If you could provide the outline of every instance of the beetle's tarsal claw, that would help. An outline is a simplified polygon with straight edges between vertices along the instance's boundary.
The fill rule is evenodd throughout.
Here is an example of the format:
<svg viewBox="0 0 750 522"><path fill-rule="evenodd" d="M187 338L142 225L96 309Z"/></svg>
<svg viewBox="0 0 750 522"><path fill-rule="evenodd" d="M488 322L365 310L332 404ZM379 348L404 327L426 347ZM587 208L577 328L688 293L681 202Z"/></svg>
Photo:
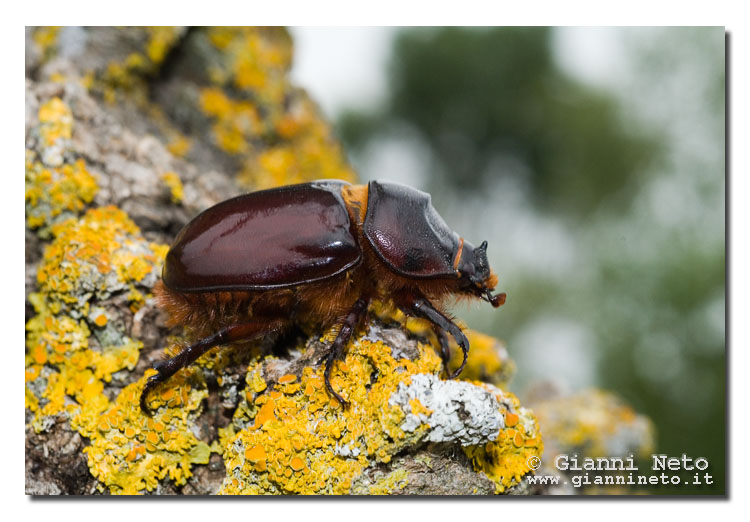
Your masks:
<svg viewBox="0 0 750 522"><path fill-rule="evenodd" d="M469 348L470 348L468 339L466 337L460 329L454 334L455 338L462 350L463 355L463 359L460 367L453 372L449 374L449 379L455 379L462 371L467 363Z"/></svg>
<svg viewBox="0 0 750 522"><path fill-rule="evenodd" d="M326 386L329 393L341 404L343 408L347 408L349 404L346 400L341 397L333 388L328 379L326 377L325 382Z"/></svg>
<svg viewBox="0 0 750 522"><path fill-rule="evenodd" d="M140 398L140 407L144 414L150 417L153 415L153 411L149 408L147 403L149 394L152 389L161 381L159 373L150 377L146 382L142 391Z"/></svg>
<svg viewBox="0 0 750 522"><path fill-rule="evenodd" d="M463 346L461 346L463 354L463 360L459 368L453 372L448 374L448 378L452 380L458 377L461 373L467 363L468 355L468 350ZM447 371L447 365L446 368Z"/></svg>
<svg viewBox="0 0 750 522"><path fill-rule="evenodd" d="M348 406L348 402L339 395L333 388L330 382L330 373L332 369L333 363L337 357L336 351L332 349L326 358L326 367L324 373L324 381L327 389L330 394L345 408Z"/></svg>

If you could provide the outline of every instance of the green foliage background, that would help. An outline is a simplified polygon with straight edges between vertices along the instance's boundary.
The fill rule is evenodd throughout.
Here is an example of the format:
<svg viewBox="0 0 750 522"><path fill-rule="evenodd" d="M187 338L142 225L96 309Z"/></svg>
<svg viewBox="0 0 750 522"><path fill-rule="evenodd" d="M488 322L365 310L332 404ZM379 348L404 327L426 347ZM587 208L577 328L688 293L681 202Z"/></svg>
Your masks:
<svg viewBox="0 0 750 522"><path fill-rule="evenodd" d="M664 493L724 493L725 449L725 64L724 28L619 29L620 52L612 56L618 77L599 85L586 84L561 67L555 30L546 28L402 29L395 40L390 61L388 97L376 110L351 110L339 116L338 129L358 170L366 176L411 182L432 193L435 206L454 229L476 244L488 239L490 259L509 301L499 312L484 306L456 312L472 326L505 339L521 371L516 385L521 390L540 380L551 380L570 390L591 384L617 392L639 411L652 417L658 430L658 453L708 458L716 483L712 485L660 489ZM378 171L374 155L399 149L420 170L410 179L399 179L399 173Z"/></svg>

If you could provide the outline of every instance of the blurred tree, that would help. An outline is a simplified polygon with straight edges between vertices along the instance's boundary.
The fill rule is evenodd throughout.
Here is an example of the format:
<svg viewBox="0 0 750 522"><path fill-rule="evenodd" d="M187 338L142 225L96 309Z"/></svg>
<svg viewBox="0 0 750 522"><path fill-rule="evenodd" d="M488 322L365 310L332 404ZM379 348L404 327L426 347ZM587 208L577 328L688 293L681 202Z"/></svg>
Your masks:
<svg viewBox="0 0 750 522"><path fill-rule="evenodd" d="M395 42L390 73L392 86L389 99L382 112L373 115L351 112L342 116L339 122L344 141L355 152L391 123L403 121L416 130L432 152L434 177L429 183L467 191L478 190L491 175L493 162L522 165L536 204L551 210L561 210L582 218L606 197L606 204L624 204L657 150L654 136L629 134L622 126L616 101L613 97L574 81L562 73L552 58L551 33L548 28L504 28L482 29L446 28L431 30L409 30L401 32Z"/></svg>
<svg viewBox="0 0 750 522"><path fill-rule="evenodd" d="M725 389L724 88L724 36L722 28L627 29L625 33L621 83L608 90L593 88L569 77L553 59L553 30L544 28L443 29L404 29L395 41L389 74L391 89L384 105L370 112L347 111L339 118L338 129L356 162L377 140L409 138L420 147L420 159L429 175L423 188L432 192L448 222L469 235L490 238L490 262L501 272L510 300L499 315L479 309L473 325L505 338L517 358L524 354L523 335L541 323L577 325L593 351L579 350L599 370L595 382L624 396L635 408L652 417L658 428L660 453L708 458L715 483L662 488L652 493L724 493ZM510 213L501 209L515 198L496 189L506 176L523 189ZM464 215L456 207L484 208L481 221ZM557 361L563 357L547 347L543 357ZM546 343L556 344L546 329Z"/></svg>

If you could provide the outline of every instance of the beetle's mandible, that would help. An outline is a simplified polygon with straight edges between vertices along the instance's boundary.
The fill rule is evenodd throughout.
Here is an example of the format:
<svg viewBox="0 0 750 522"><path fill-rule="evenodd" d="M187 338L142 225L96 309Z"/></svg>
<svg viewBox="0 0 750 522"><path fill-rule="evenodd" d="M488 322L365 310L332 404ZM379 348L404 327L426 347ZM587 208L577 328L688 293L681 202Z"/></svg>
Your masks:
<svg viewBox="0 0 750 522"><path fill-rule="evenodd" d="M466 363L470 343L460 328L439 309L443 300L451 295L480 298L499 308L505 301L505 293L492 295L498 280L488 265L485 241L477 248L449 228L433 207L428 194L400 184L377 181L364 185L351 185L342 181L326 180L254 192L219 203L197 216L181 230L167 255L161 282L154 288L159 305L168 313L170 325L190 326L198 339L173 358L154 364L158 373L148 379L141 395L141 408L149 415L148 398L150 390L215 346L242 340L249 340L289 329L298 317L322 327L341 326L326 358L325 381L328 391L342 404L347 404L328 382L334 360L343 356L344 349L373 299L390 300L406 314L429 320L437 333L445 366L450 355L446 332L453 336L463 352L463 363L449 377L456 378Z"/></svg>

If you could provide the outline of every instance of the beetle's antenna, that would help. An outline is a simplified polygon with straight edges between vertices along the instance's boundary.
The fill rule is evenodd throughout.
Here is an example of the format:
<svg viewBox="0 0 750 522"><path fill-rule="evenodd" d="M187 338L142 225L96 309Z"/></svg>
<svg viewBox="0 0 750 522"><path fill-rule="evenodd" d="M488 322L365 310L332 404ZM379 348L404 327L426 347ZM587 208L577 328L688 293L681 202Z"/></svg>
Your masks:
<svg viewBox="0 0 750 522"><path fill-rule="evenodd" d="M506 300L507 294L504 292L493 296L488 288L485 292L484 298L487 302L491 303L494 308L496 308L504 304Z"/></svg>

